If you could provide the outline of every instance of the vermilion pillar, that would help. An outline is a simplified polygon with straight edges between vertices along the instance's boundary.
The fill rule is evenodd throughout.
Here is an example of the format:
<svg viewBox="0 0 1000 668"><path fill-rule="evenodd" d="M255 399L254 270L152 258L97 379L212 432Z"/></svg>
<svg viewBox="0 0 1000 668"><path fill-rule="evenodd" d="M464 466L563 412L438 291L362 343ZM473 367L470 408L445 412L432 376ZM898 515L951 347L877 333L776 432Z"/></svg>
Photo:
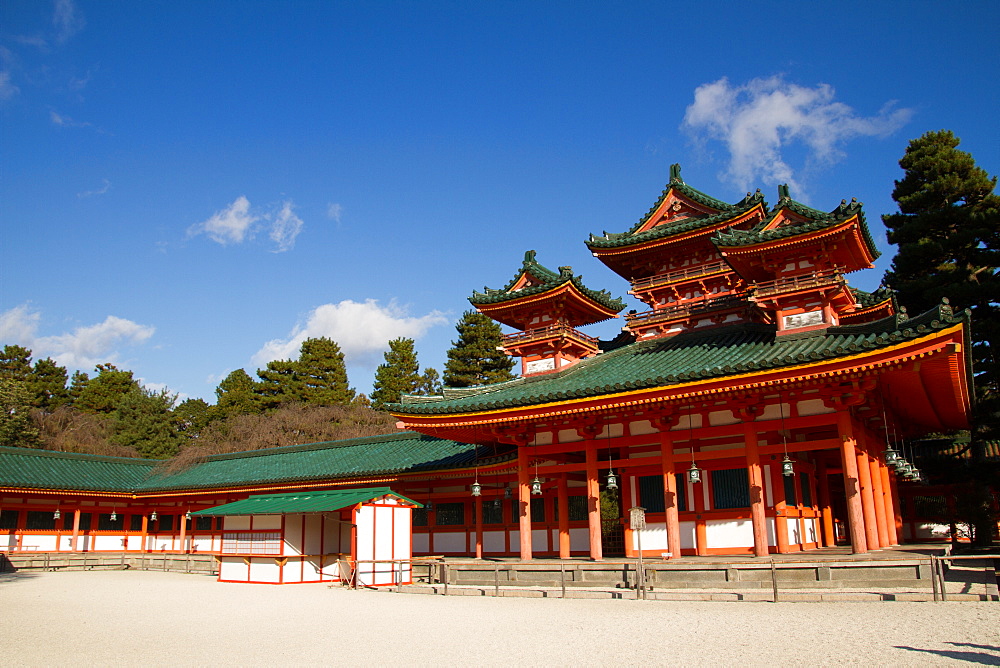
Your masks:
<svg viewBox="0 0 1000 668"><path fill-rule="evenodd" d="M676 466L673 453L672 435L668 432L661 433L661 455L664 495L665 523L667 539L667 547L671 560L681 557L679 515L676 476Z"/></svg>
<svg viewBox="0 0 1000 668"><path fill-rule="evenodd" d="M819 501L822 540L825 547L833 547L836 543L836 538L834 528L833 514L830 499L829 476L825 460L821 458L817 464L817 486Z"/></svg>
<svg viewBox="0 0 1000 668"><path fill-rule="evenodd" d="M187 553L186 544L186 527L187 525L186 514L179 514L180 527L179 538L180 545L179 548L182 553ZM284 519L281 520L284 522Z"/></svg>
<svg viewBox="0 0 1000 668"><path fill-rule="evenodd" d="M849 409L842 409L838 415L838 427L842 441L841 450L841 455L844 474L845 492L848 514L849 530L853 553L858 554L867 553L868 549L865 532L860 490L860 485L856 451L856 443L852 421Z"/></svg>
<svg viewBox="0 0 1000 668"><path fill-rule="evenodd" d="M76 509L74 513L72 534L71 551L79 551L78 539L80 530L81 513L81 509Z"/></svg>
<svg viewBox="0 0 1000 668"><path fill-rule="evenodd" d="M744 418L745 447L750 493L752 526L754 541L754 555L760 557L769 556L769 549L767 536L762 474L758 449L757 434L752 421Z"/></svg>
<svg viewBox="0 0 1000 668"><path fill-rule="evenodd" d="M879 460L874 454L870 452L868 457L875 509L877 525L877 530L879 542L882 547L886 547L890 545L887 516L885 509L884 497ZM871 443L870 439L867 443Z"/></svg>
<svg viewBox="0 0 1000 668"><path fill-rule="evenodd" d="M785 494L785 488L780 466L769 465L772 490L774 500L776 549L778 553L789 553L789 543L788 524L786 518L787 500Z"/></svg>
<svg viewBox="0 0 1000 668"><path fill-rule="evenodd" d="M518 449L519 527L520 559L529 560L533 558L532 550L530 505L529 460L526 448L520 445Z"/></svg>
<svg viewBox="0 0 1000 668"><path fill-rule="evenodd" d="M475 526L475 557L480 560L483 555L483 540L482 511L482 497L476 496L474 500Z"/></svg>
<svg viewBox="0 0 1000 668"><path fill-rule="evenodd" d="M590 554L592 560L603 560L603 555L598 472L596 442L589 439L586 443L586 472L587 478L586 485L588 501L588 510Z"/></svg>
<svg viewBox="0 0 1000 668"><path fill-rule="evenodd" d="M877 519L875 508L873 487L871 477L868 455L864 450L862 443L860 448L856 448L856 458L858 470L858 478L860 482L862 507L866 539L868 549L877 549L881 547L878 534Z"/></svg>
<svg viewBox="0 0 1000 668"><path fill-rule="evenodd" d="M887 531L890 545L900 545L900 539L895 520L895 509L890 478L890 473L888 467L880 460L879 464L880 476L882 481L883 499L885 508Z"/></svg>
<svg viewBox="0 0 1000 668"><path fill-rule="evenodd" d="M559 555L561 559L568 559L571 555L571 544L569 528L569 523L568 492L566 474L561 474L558 479L557 498L559 513L558 521Z"/></svg>

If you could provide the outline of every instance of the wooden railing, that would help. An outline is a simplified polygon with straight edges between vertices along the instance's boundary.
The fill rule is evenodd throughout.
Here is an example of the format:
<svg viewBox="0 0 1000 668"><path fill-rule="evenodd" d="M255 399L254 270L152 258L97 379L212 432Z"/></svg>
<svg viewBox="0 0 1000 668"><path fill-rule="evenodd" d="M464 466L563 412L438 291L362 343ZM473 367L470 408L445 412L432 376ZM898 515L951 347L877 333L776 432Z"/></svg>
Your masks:
<svg viewBox="0 0 1000 668"><path fill-rule="evenodd" d="M559 323L544 327L531 329L516 333L504 335L502 339L502 346L507 347L557 337L563 337L575 339L589 346L597 346L598 339L585 334L568 325Z"/></svg>
<svg viewBox="0 0 1000 668"><path fill-rule="evenodd" d="M632 292L643 291L651 288L676 282L698 278L713 274L733 271L726 261L715 262L660 274L632 281Z"/></svg>
<svg viewBox="0 0 1000 668"><path fill-rule="evenodd" d="M811 272L807 274L782 278L777 280L755 283L752 289L755 296L763 297L806 289L837 285L842 286L847 284L840 269Z"/></svg>
<svg viewBox="0 0 1000 668"><path fill-rule="evenodd" d="M706 312L743 305L747 303L747 293L740 293L735 295L729 295L719 298L687 302L664 308L639 313L627 314L625 318L629 326L641 325L695 315Z"/></svg>

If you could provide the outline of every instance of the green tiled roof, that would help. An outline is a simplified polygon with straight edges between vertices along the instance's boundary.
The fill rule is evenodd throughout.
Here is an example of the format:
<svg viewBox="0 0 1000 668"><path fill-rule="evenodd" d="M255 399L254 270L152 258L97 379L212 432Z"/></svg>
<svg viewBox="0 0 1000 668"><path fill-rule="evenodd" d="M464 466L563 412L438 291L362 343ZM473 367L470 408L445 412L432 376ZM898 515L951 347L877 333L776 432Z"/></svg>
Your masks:
<svg viewBox="0 0 1000 668"><path fill-rule="evenodd" d="M301 492L266 495L253 495L246 499L191 513L197 516L230 516L264 514L302 513L317 513L330 512L389 495L402 499L421 507L419 503L395 493L388 487L371 487L312 492Z"/></svg>
<svg viewBox="0 0 1000 668"><path fill-rule="evenodd" d="M559 272L555 272L539 264L535 259L535 250L526 251L521 267L512 280L499 290L484 287L484 292L475 291L469 300L474 306L500 303L550 291L567 283L571 283L583 294L601 306L616 312L625 309L625 304L622 300L615 298L606 290L597 291L586 288L582 282L582 276L573 275L570 267L560 267ZM511 291L525 273L541 282L537 285L523 288L516 291Z"/></svg>
<svg viewBox="0 0 1000 668"><path fill-rule="evenodd" d="M779 239L803 235L837 225L857 214L863 238L867 247L873 258L878 258L880 254L868 228L861 203L853 199L849 202L843 199L838 207L828 213L817 210L800 203L787 196L787 186L784 190L778 189L783 195L769 214L759 223L749 230L728 229L718 233L712 238L717 247L729 248L753 245ZM767 230L764 230L782 210L788 210L806 218L805 222Z"/></svg>
<svg viewBox="0 0 1000 668"><path fill-rule="evenodd" d="M667 386L699 379L720 378L750 371L773 369L848 356L862 351L888 347L967 320L967 313L954 315L946 304L909 321L895 316L873 322L777 336L772 325L741 324L631 344L580 362L561 372L515 379L501 385L481 386L479 393L412 404L394 404L390 410L400 414L450 414L529 406L578 398L594 397L625 391Z"/></svg>
<svg viewBox="0 0 1000 668"><path fill-rule="evenodd" d="M115 492L128 492L142 483L150 474L157 462L152 460L98 456L10 447L0 447L0 487L10 487L36 489L64 489Z"/></svg>
<svg viewBox="0 0 1000 668"><path fill-rule="evenodd" d="M891 298L895 306L895 294L891 289L884 287L880 287L873 292L868 292L855 288L851 288L851 291L862 308L867 308L873 306Z"/></svg>
<svg viewBox="0 0 1000 668"><path fill-rule="evenodd" d="M474 445L408 432L387 435L211 456L183 471L172 473L162 473L160 460L129 459L5 447L0 447L0 487L137 493L176 490L237 487L246 485L309 482L472 466L476 462L477 452Z"/></svg>

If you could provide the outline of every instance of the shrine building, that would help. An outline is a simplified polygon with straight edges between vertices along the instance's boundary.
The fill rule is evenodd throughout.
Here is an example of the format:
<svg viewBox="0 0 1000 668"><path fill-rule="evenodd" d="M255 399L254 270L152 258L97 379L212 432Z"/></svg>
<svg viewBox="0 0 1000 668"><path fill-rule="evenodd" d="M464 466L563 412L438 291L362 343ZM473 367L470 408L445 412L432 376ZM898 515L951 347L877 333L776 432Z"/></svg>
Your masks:
<svg viewBox="0 0 1000 668"><path fill-rule="evenodd" d="M227 556L229 579L255 581L255 571L276 582L337 579L331 559L399 559L394 544L415 555L606 558L638 555L638 539L624 521L633 506L646 509L642 555L666 559L689 555L768 555L846 544L859 553L930 537L904 504L920 476L906 461L906 444L922 435L968 429L972 394L968 312L953 312L947 303L911 318L886 289L869 293L850 287L847 275L872 267L877 255L860 202L844 200L827 213L801 204L782 186L772 207L758 190L732 205L687 186L674 164L666 189L637 224L623 232L591 235L586 243L593 256L621 277L646 311L631 311L609 292L587 287L571 267L545 268L530 250L505 286L473 293L469 300L479 311L509 328L502 347L521 361L521 377L496 385L444 389L442 396L407 396L390 408L403 432L392 435L212 456L184 470L171 471L160 462L0 447L0 551L195 552ZM623 321L621 335L605 342L579 330L614 317ZM369 531L372 548L360 546L349 528L362 516L390 518Z"/></svg>

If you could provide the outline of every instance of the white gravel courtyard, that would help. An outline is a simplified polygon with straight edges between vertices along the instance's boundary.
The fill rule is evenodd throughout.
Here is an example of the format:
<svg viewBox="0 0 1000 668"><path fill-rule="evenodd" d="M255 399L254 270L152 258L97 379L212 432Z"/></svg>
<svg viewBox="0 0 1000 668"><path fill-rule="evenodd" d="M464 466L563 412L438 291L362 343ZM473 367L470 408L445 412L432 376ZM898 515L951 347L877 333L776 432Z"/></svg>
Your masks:
<svg viewBox="0 0 1000 668"><path fill-rule="evenodd" d="M979 663L1000 666L1000 603L751 603L453 597L353 591L313 584L279 586L217 583L213 577L160 572L95 571L0 574L0 666L116 666L451 665L476 666L544 665L555 666L614 665L937 665Z"/></svg>

